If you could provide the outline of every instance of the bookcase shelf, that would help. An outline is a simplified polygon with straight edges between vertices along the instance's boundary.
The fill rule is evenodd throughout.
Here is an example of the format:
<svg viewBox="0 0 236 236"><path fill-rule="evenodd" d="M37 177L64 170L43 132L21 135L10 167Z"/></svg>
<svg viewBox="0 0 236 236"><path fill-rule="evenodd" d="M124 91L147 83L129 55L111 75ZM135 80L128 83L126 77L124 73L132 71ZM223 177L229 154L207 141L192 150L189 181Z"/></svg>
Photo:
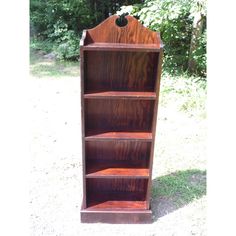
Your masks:
<svg viewBox="0 0 236 236"><path fill-rule="evenodd" d="M109 141L116 140L121 140L146 141L151 142L152 140L152 133L150 132L102 132L104 133L99 133L91 134L91 133L87 136L85 136L85 141L100 141L105 140Z"/></svg>
<svg viewBox="0 0 236 236"><path fill-rule="evenodd" d="M121 210L125 211L123 210L145 210L146 208L146 201L106 201L102 202L97 202L99 203L94 202L86 209L90 211L93 210L103 210L108 211Z"/></svg>
<svg viewBox="0 0 236 236"><path fill-rule="evenodd" d="M144 52L159 52L160 50L160 49L159 45L155 44L136 44L118 43L91 43L83 47L83 50L88 51L112 51L127 51Z"/></svg>
<svg viewBox="0 0 236 236"><path fill-rule="evenodd" d="M124 99L128 98L131 99L150 100L155 100L156 98L156 93L154 92L146 92L122 91L96 91L92 92L89 92L85 94L84 93L84 98L87 99Z"/></svg>
<svg viewBox="0 0 236 236"><path fill-rule="evenodd" d="M120 27L115 23L119 16L113 15L93 29L84 30L80 43L81 69L82 138L83 178L83 200L81 210L81 222L90 223L96 222L113 223L151 223L152 215L150 199L152 176L152 168L159 92L163 47L159 34L144 27L133 16L126 16L127 26Z"/></svg>
<svg viewBox="0 0 236 236"><path fill-rule="evenodd" d="M135 164L127 162L116 161L116 163L113 159L113 161L94 161L88 165L87 164L86 173L86 178L125 178L123 177L130 178L149 178L149 168L135 165Z"/></svg>

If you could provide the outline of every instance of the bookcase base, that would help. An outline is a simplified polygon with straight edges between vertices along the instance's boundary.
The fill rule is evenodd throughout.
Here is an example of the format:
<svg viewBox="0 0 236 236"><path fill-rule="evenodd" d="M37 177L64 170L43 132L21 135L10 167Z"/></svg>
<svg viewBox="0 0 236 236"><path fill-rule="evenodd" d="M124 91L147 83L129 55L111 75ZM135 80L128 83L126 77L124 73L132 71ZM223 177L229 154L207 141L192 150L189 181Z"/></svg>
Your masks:
<svg viewBox="0 0 236 236"><path fill-rule="evenodd" d="M85 209L86 210L81 210L81 223L106 223L129 224L148 223L152 223L152 211L150 210L130 211L93 211L89 210L89 211Z"/></svg>

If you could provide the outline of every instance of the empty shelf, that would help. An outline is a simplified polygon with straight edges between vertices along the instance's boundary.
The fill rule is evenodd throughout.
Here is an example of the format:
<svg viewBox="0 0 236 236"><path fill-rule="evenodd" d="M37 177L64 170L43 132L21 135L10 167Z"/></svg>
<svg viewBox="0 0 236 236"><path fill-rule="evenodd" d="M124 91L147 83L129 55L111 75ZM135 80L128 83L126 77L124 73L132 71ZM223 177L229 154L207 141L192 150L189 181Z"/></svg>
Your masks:
<svg viewBox="0 0 236 236"><path fill-rule="evenodd" d="M100 92L89 92L84 95L84 98L87 99L96 99L107 98L112 99L122 98L137 99L154 100L155 100L156 96L157 95L153 92L141 92L119 91L102 91Z"/></svg>
<svg viewBox="0 0 236 236"><path fill-rule="evenodd" d="M108 140L106 141L113 140L121 140L146 141L151 142L152 140L152 133L150 132L104 132L102 133L90 134L85 137L85 141L97 141Z"/></svg>
<svg viewBox="0 0 236 236"><path fill-rule="evenodd" d="M92 205L85 209L88 210L124 210L145 210L146 208L146 201L122 201L118 200L120 201L106 201L98 203Z"/></svg>
<svg viewBox="0 0 236 236"><path fill-rule="evenodd" d="M121 167L117 167L118 163L117 164L101 162L94 162L93 165L89 165L88 164L86 177L89 178L114 178L112 177L119 178L125 177L132 178L148 178L149 176L149 170L148 168L130 167L132 166L125 167L125 163L121 164Z"/></svg>
<svg viewBox="0 0 236 236"><path fill-rule="evenodd" d="M95 50L102 51L100 50L107 51L133 51L138 52L136 51L151 52L159 52L160 50L160 46L156 44L134 44L116 43L93 43L80 47L84 50L97 51Z"/></svg>

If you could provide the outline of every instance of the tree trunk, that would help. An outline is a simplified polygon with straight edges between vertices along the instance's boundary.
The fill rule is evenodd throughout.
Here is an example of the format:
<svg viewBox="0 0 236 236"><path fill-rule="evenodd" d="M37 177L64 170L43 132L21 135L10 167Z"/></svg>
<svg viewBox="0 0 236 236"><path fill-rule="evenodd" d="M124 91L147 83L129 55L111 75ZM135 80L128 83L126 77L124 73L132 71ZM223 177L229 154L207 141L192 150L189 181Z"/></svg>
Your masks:
<svg viewBox="0 0 236 236"><path fill-rule="evenodd" d="M199 12L195 14L193 24L192 39L191 37L190 49L188 65L188 70L191 72L195 72L196 70L196 62L193 57L193 52L197 49L198 45L199 39L202 33L203 23L203 17L201 13Z"/></svg>

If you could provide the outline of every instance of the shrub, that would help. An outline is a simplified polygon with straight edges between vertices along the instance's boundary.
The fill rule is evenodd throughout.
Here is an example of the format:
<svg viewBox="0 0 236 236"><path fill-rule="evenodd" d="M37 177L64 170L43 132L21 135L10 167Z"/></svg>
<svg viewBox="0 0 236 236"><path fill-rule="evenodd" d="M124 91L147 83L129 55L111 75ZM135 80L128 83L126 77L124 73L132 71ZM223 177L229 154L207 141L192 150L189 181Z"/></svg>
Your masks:
<svg viewBox="0 0 236 236"><path fill-rule="evenodd" d="M55 23L53 27L54 31L50 34L49 35L50 39L54 42L53 52L54 51L58 59L64 60L65 59L78 59L79 55L79 36L72 30L68 30L68 25L64 22L60 20L59 21Z"/></svg>

